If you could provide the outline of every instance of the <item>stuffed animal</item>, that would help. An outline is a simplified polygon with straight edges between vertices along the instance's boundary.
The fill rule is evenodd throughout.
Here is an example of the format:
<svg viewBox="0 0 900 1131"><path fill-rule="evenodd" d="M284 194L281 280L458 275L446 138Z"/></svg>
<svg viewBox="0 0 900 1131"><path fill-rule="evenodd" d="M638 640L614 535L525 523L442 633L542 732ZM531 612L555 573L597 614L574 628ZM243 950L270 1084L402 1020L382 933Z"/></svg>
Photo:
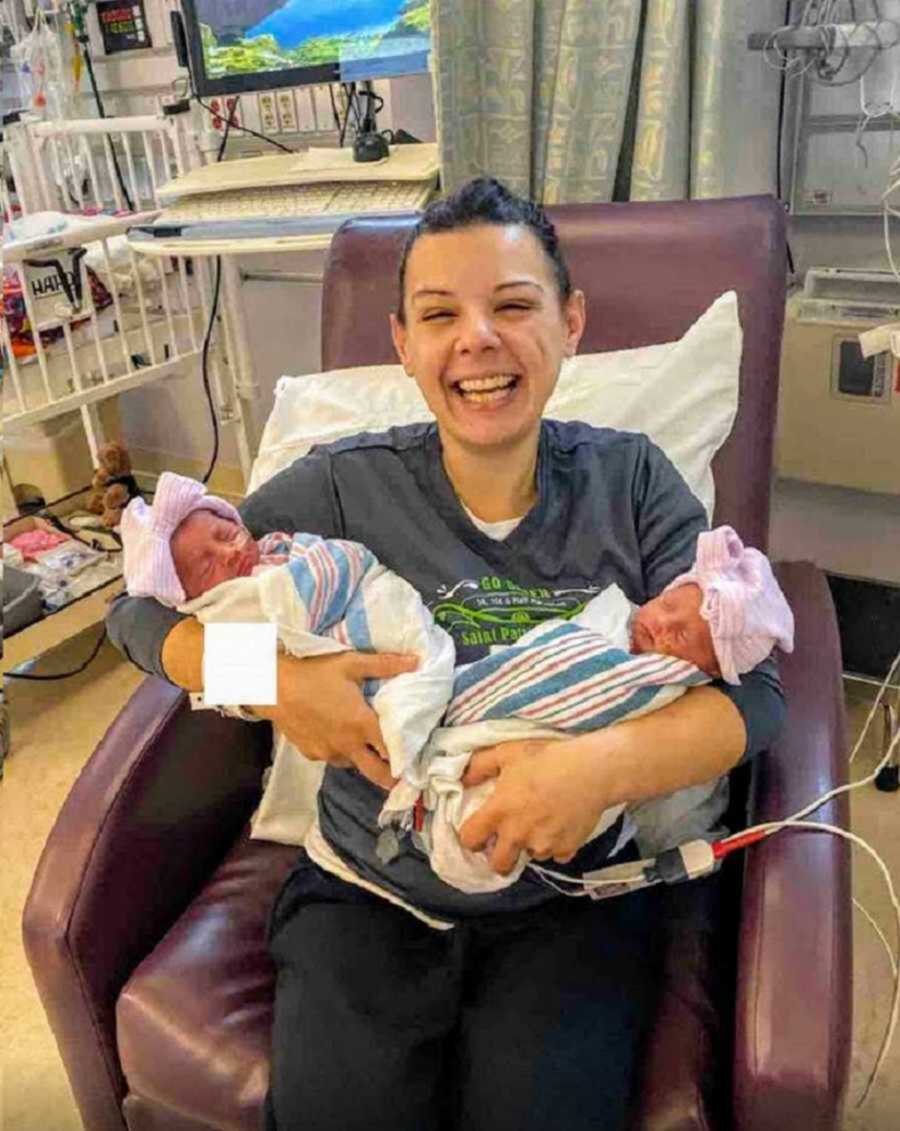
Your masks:
<svg viewBox="0 0 900 1131"><path fill-rule="evenodd" d="M90 512L100 515L102 524L112 529L119 525L123 510L131 498L140 496L140 492L131 470L130 459L126 449L119 443L110 443L103 446L98 453L99 467L95 470L92 482L92 491L86 505Z"/></svg>

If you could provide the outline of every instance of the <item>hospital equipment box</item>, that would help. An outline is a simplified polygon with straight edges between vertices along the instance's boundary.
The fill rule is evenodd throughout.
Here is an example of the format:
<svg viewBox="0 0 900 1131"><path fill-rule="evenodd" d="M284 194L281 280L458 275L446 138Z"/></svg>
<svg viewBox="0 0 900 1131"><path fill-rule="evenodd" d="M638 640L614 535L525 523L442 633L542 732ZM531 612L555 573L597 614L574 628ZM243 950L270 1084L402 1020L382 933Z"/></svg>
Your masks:
<svg viewBox="0 0 900 1131"><path fill-rule="evenodd" d="M776 470L781 477L881 493L900 494L900 367L890 352L863 359L859 343L860 332L900 320L900 284L890 272L813 268L807 274L805 288L788 297L781 363L779 416L776 437Z"/></svg>

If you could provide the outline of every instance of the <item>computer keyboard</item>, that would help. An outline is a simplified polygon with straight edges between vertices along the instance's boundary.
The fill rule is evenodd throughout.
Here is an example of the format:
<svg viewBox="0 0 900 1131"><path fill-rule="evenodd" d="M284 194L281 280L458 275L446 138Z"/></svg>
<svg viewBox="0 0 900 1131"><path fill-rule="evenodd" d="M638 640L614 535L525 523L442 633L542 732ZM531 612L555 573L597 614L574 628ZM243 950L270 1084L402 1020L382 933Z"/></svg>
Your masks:
<svg viewBox="0 0 900 1131"><path fill-rule="evenodd" d="M263 186L239 190L197 194L181 198L165 209L165 222L199 223L261 218L294 217L328 214L345 214L414 211L424 208L433 191L433 181L329 182L287 186Z"/></svg>

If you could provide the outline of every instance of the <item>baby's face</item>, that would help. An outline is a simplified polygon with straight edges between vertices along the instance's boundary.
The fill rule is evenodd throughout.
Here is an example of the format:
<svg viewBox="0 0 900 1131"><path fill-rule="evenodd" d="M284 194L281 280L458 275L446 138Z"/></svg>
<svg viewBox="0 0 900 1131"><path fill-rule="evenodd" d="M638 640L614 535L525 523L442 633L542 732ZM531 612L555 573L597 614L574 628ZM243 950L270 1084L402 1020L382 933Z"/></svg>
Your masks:
<svg viewBox="0 0 900 1131"><path fill-rule="evenodd" d="M632 648L635 653L654 652L687 660L715 678L720 678L720 673L709 626L701 615L702 593L698 585L690 583L664 593L639 608L632 623Z"/></svg>
<svg viewBox="0 0 900 1131"><path fill-rule="evenodd" d="M177 574L189 601L226 580L250 574L260 560L259 548L247 529L210 511L201 509L194 511L180 523L169 542Z"/></svg>

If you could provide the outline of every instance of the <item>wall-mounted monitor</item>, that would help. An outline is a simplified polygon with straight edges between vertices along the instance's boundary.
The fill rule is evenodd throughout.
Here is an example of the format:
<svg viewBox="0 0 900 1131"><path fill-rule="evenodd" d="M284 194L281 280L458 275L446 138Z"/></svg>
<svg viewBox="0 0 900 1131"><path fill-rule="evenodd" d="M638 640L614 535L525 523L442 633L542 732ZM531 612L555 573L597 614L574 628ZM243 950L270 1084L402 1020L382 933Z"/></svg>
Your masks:
<svg viewBox="0 0 900 1131"><path fill-rule="evenodd" d="M367 80L426 72L432 40L428 0L181 0L195 90L201 95L229 94L291 86Z"/></svg>

